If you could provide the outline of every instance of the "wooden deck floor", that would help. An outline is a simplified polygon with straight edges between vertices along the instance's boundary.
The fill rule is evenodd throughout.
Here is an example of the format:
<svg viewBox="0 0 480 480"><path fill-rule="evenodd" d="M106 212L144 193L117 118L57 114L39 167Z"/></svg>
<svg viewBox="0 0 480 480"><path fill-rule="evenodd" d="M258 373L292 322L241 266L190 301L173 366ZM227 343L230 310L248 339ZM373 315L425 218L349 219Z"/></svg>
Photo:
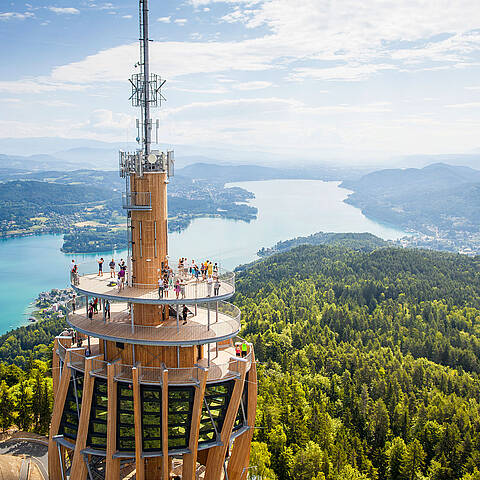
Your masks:
<svg viewBox="0 0 480 480"><path fill-rule="evenodd" d="M97 297L115 298L146 303L185 303L198 301L202 299L206 301L216 298L213 294L213 287L212 285L210 298L206 281L196 281L189 278L185 280L185 298L181 294L177 300L174 290L165 291L163 299L159 299L158 288L151 286L125 286L120 292L116 286L108 286L113 279L107 274L100 276L92 274L79 277L77 285L71 285L81 292ZM235 293L234 286L222 280L217 298L227 298Z"/></svg>
<svg viewBox="0 0 480 480"><path fill-rule="evenodd" d="M199 344L235 336L240 331L240 319L218 311L218 318L212 305L210 312L210 326L208 321L209 314L206 308L197 308L197 314L193 316L188 316L186 325L180 318L178 325L175 317L154 326L131 325L130 317L126 303L111 303L111 318L104 321L102 312L95 314L90 320L84 311L77 310L75 314L68 314L67 321L73 328L96 337L113 340L117 339L136 343L164 345L181 344ZM189 308L194 313L194 307Z"/></svg>

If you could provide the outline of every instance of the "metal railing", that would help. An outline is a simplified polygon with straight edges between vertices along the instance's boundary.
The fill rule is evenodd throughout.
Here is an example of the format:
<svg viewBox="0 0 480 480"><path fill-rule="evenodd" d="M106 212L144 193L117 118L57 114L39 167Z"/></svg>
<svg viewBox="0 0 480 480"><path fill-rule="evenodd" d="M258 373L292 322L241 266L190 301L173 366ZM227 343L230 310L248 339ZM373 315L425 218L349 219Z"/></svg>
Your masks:
<svg viewBox="0 0 480 480"><path fill-rule="evenodd" d="M184 344L207 343L218 338L226 339L238 334L241 327L241 313L238 307L222 300L214 303L201 303L187 307L189 311L185 324L182 315L182 308L178 305L178 322L175 316L166 321L160 318L160 314L152 311L151 325L144 325L132 323L131 307L125 302L109 302L110 319L103 302L98 302L97 313L89 314L90 307L86 309L86 297L82 296L67 303L67 323L75 329L91 335L114 340L122 339L145 343Z"/></svg>
<svg viewBox="0 0 480 480"><path fill-rule="evenodd" d="M218 297L232 296L235 292L235 273L221 269L213 273L212 282L208 281L208 277L204 278L200 275L198 279L189 272L185 273L184 269L173 268L173 274L163 291L163 296L159 293L158 284L145 284L134 282L129 287L128 276L130 272L126 272L127 277L121 290L118 287L118 278L110 278L107 270L101 278L95 273L82 272L81 265L77 274L71 274L71 285L89 293L93 296L111 296L125 298L148 300L161 300L172 300L172 303L188 303L188 301L202 300L207 301L213 300ZM114 285L107 287L111 281ZM180 286L176 289L177 280ZM218 279L219 285L215 285Z"/></svg>
<svg viewBox="0 0 480 480"><path fill-rule="evenodd" d="M151 196L151 192L132 192L122 194L122 208L129 210L152 210Z"/></svg>
<svg viewBox="0 0 480 480"><path fill-rule="evenodd" d="M196 365L192 367L178 368L174 368L168 367L168 385L189 385L198 382L200 370L208 369L207 379L207 383L213 383L238 377L239 368L237 364L241 361L247 361L247 371L251 368L252 354L252 346L248 343L248 352L246 356L243 360L232 355L227 362L216 363L214 358L210 363L210 366L204 365ZM114 377L117 381L128 382L132 382L132 369L135 365L128 365L117 362L108 362L95 355L92 359L92 369L91 373L95 376L106 379L107 377L107 368L109 363L114 363ZM138 365L139 373L139 382L145 384L156 384L161 385L162 381L162 375L165 367L152 367L140 365ZM70 352L70 366L75 369L84 372L85 370L85 350L77 348L68 349ZM58 353L63 362L66 356L67 348L63 346L59 338L58 347Z"/></svg>

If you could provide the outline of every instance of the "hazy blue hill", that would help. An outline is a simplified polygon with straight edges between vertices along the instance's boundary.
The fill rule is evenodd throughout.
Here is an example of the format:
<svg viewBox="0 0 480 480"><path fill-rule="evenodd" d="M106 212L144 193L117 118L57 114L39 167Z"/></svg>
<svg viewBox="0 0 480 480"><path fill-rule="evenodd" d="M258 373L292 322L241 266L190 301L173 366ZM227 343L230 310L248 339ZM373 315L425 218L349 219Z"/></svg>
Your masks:
<svg viewBox="0 0 480 480"><path fill-rule="evenodd" d="M284 179L316 179L328 181L346 179L359 179L366 171L356 168L345 168L322 165L308 166L296 168L280 168L267 166L246 164L238 165L228 165L212 163L205 163L201 162L192 164L177 170L177 174L194 179L201 179L213 182L257 181L261 180Z"/></svg>
<svg viewBox="0 0 480 480"><path fill-rule="evenodd" d="M0 154L0 163L5 171L20 170L26 171L57 170L72 170L79 167L78 163L65 160L50 155L44 154L33 155L29 156L11 155Z"/></svg>
<svg viewBox="0 0 480 480"><path fill-rule="evenodd" d="M441 188L451 187L465 183L480 181L480 171L468 167L458 166L453 166L441 163L437 163L425 167L421 169L410 168L406 169L388 169L376 171L368 174L356 181L344 181L341 186L347 188L364 193L384 193L389 194L393 188L396 190L401 186L402 191L420 189L437 190Z"/></svg>
<svg viewBox="0 0 480 480"><path fill-rule="evenodd" d="M444 163L457 166L466 166L476 168L480 165L480 152L467 154L446 154L424 155L411 155L392 158L392 162L396 165L401 166L409 166L414 165L418 167L423 167L435 163Z"/></svg>
<svg viewBox="0 0 480 480"><path fill-rule="evenodd" d="M273 168L254 165L234 165L230 166L204 163L196 163L177 170L180 175L191 178L208 180L218 182L227 182L270 179L275 178L287 178L288 172Z"/></svg>
<svg viewBox="0 0 480 480"><path fill-rule="evenodd" d="M0 205L2 209L6 208L10 209L34 206L41 208L47 207L53 210L56 210L66 205L72 205L90 203L94 203L111 198L113 192L95 187L87 188L83 185L66 185L58 183L37 181L12 181L0 184Z"/></svg>
<svg viewBox="0 0 480 480"><path fill-rule="evenodd" d="M448 232L457 231L477 232L479 228L480 214L480 171L467 167L436 163L420 169L393 169L377 171L366 175L357 181L344 181L341 186L355 191L345 201L360 208L367 216L386 222L424 232L437 228Z"/></svg>

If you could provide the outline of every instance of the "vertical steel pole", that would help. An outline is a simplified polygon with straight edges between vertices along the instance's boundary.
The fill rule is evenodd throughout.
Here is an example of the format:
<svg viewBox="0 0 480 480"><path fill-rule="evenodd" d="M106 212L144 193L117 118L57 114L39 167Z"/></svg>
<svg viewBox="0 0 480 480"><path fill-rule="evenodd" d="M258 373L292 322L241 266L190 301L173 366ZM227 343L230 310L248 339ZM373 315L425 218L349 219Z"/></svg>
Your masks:
<svg viewBox="0 0 480 480"><path fill-rule="evenodd" d="M144 113L144 140L145 138L144 153L147 156L150 152L150 145L151 141L150 136L150 115L149 82L150 78L149 65L149 58L148 17L148 0L142 0L142 13L143 19L142 23L143 27L142 37L143 41L143 62L144 84L144 103L143 107Z"/></svg>
<svg viewBox="0 0 480 480"><path fill-rule="evenodd" d="M210 330L210 302L208 302L207 305L207 322L208 328L206 329Z"/></svg>
<svg viewBox="0 0 480 480"><path fill-rule="evenodd" d="M133 304L129 304L130 308L131 322L131 329L133 335L134 333L134 309L132 305Z"/></svg>

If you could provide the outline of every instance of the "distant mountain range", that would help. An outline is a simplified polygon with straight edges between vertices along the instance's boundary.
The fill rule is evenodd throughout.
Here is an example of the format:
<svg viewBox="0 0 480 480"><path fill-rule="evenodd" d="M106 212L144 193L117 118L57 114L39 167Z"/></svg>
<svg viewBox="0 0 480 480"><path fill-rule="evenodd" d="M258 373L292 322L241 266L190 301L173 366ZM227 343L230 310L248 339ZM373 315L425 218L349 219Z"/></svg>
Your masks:
<svg viewBox="0 0 480 480"><path fill-rule="evenodd" d="M476 169L480 167L480 152L467 154L448 154L426 155L411 155L399 157L394 157L391 162L397 167L412 167L421 168L433 164L442 163L455 166L467 166Z"/></svg>

